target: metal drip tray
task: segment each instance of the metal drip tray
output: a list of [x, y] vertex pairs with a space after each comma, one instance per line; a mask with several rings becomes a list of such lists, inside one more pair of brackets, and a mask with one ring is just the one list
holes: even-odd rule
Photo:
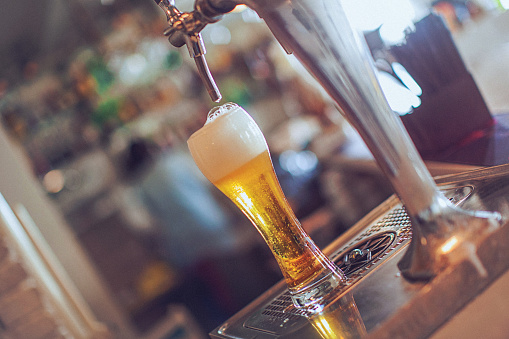
[[[405, 326], [409, 326], [413, 337], [420, 337], [414, 333], [417, 330], [427, 336], [451, 316], [451, 312], [455, 312], [477, 294], [482, 285], [479, 281], [473, 284], [478, 291], [465, 292], [457, 282], [448, 287], [446, 276], [437, 277], [430, 283], [410, 283], [400, 275], [396, 265], [411, 237], [410, 221], [403, 207], [395, 197], [391, 197], [350, 229], [323, 251], [346, 273], [350, 283], [348, 292], [354, 299], [369, 336], [380, 338], [393, 336], [391, 329], [394, 324], [403, 324], [402, 334]], [[280, 282], [210, 334], [214, 338], [320, 338], [308, 321], [303, 311], [294, 307], [284, 282]], [[443, 193], [455, 204], [467, 209], [499, 211], [507, 221], [509, 214], [509, 166], [499, 166], [486, 170], [481, 170], [444, 178], [437, 181]], [[416, 328], [409, 320], [405, 322], [406, 314], [410, 317], [413, 311], [423, 314], [433, 291], [422, 292], [437, 284], [435, 289], [438, 297], [442, 294], [458, 295], [447, 290], [452, 288], [462, 290], [462, 295], [451, 303], [451, 308], [443, 307], [439, 310], [430, 309], [426, 310], [435, 315], [433, 319], [418, 325], [423, 328]], [[509, 242], [509, 227], [502, 227], [498, 235], [493, 236], [500, 242], [496, 247], [490, 242], [491, 250], [498, 252], [497, 262], [504, 261], [500, 258], [506, 258], [502, 268], [498, 267], [491, 273], [489, 265], [493, 262], [492, 258], [482, 262], [490, 273], [492, 280], [507, 269], [509, 265], [509, 248], [504, 244]], [[436, 313], [442, 313], [442, 319], [437, 319]], [[402, 319], [397, 319], [397, 315], [402, 312]], [[489, 283], [483, 278], [483, 285]], [[501, 251], [507, 254], [500, 256]]]
[[[372, 225], [364, 232], [334, 253], [331, 257], [349, 279], [350, 284], [354, 284], [369, 272], [390, 253], [411, 238], [411, 229], [409, 217], [401, 205], [397, 205], [378, 221]], [[307, 323], [304, 312], [293, 306], [289, 292], [285, 291], [267, 305], [247, 319], [244, 325], [248, 328], [269, 332], [275, 334], [282, 334], [296, 326], [301, 322]], [[455, 203], [464, 201], [473, 190], [463, 188], [445, 190], [444, 194]]]
[[[336, 259], [334, 260], [346, 275], [351, 283], [359, 279], [384, 256], [389, 252], [396, 239], [396, 232], [392, 231], [387, 231], [371, 236], [367, 237], [356, 244], [334, 256]], [[244, 325], [244, 327], [279, 335], [291, 330], [302, 323], [307, 323], [305, 312], [295, 307], [292, 302], [289, 292], [285, 291], [260, 310], [247, 319]], [[400, 220], [406, 220], [403, 215]], [[392, 218], [395, 220], [400, 218]]]

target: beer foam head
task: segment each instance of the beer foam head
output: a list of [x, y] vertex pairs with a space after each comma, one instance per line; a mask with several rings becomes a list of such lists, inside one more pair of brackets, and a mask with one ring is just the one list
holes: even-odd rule
[[243, 165], [261, 153], [268, 149], [264, 136], [256, 123], [248, 113], [238, 105], [231, 103], [213, 109], [209, 112], [205, 125], [191, 136], [188, 141], [188, 145], [192, 156], [198, 166], [202, 172], [211, 182], [215, 182]]
[[207, 117], [205, 124], [205, 125], [213, 121], [217, 118], [229, 112], [241, 107], [234, 103], [229, 102], [221, 106], [216, 107], [212, 109], [208, 112]]

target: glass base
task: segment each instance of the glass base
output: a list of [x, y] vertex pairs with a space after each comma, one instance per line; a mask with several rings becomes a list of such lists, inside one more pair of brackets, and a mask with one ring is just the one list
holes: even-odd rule
[[314, 281], [299, 289], [290, 289], [290, 294], [294, 305], [298, 308], [304, 308], [312, 313], [319, 312], [332, 301], [336, 298], [337, 294], [343, 291], [348, 284], [347, 279], [343, 272], [337, 267], [325, 271], [314, 279]]

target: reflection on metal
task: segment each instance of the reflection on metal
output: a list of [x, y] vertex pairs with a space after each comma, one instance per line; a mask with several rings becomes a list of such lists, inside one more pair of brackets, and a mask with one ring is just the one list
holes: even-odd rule
[[307, 318], [309, 322], [316, 330], [320, 334], [323, 339], [359, 339], [366, 336], [367, 332], [354, 298], [352, 294], [346, 294], [332, 302], [320, 312]]
[[[505, 225], [490, 233], [480, 235], [471, 254], [461, 250], [461, 241], [450, 241], [443, 249], [455, 254], [457, 260], [447, 269], [430, 282], [411, 282], [403, 278], [397, 266], [409, 243], [412, 235], [409, 218], [398, 199], [391, 197], [331, 244], [324, 252], [340, 266], [351, 282], [341, 298], [353, 298], [366, 331], [362, 338], [386, 338], [401, 337], [426, 338], [509, 268], [509, 226]], [[321, 338], [308, 319], [311, 315], [295, 308], [284, 286], [280, 282], [210, 334], [212, 338], [293, 338]], [[509, 217], [509, 164], [465, 173], [438, 179], [439, 188], [452, 203], [467, 210], [479, 210], [498, 211], [506, 221]]]
[[[367, 268], [375, 263], [380, 258], [387, 253], [396, 238], [396, 233], [392, 231], [384, 232], [367, 238], [359, 242], [350, 248], [344, 251], [337, 256], [336, 263], [349, 278], [357, 271]], [[408, 219], [404, 215], [400, 218], [403, 223], [408, 223]]]
[[[366, 238], [333, 256], [336, 258], [335, 262], [347, 276], [349, 279], [350, 283], [359, 279], [367, 273], [379, 259], [385, 255], [390, 251], [396, 237], [396, 232], [391, 230], [382, 232], [371, 236], [368, 234]], [[266, 331], [276, 334], [282, 334], [307, 321], [307, 317], [312, 316], [304, 310], [296, 308], [292, 302], [289, 292], [285, 292], [275, 298], [272, 302], [248, 319], [245, 324], [246, 327], [259, 330]], [[387, 227], [391, 228], [400, 224], [404, 223], [404, 227], [409, 227], [408, 219], [405, 215], [403, 209], [399, 209], [377, 224], [376, 229]], [[406, 239], [408, 239], [408, 231], [401, 234]]]

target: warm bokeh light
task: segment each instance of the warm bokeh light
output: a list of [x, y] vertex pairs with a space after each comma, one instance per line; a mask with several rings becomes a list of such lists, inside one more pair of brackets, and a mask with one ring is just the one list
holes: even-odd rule
[[458, 238], [454, 236], [447, 240], [441, 247], [441, 251], [445, 254], [450, 252], [456, 247], [459, 242]]
[[61, 191], [64, 187], [65, 180], [62, 171], [58, 170], [52, 170], [47, 173], [46, 174], [43, 179], [43, 185], [48, 192], [51, 193], [57, 193]]

